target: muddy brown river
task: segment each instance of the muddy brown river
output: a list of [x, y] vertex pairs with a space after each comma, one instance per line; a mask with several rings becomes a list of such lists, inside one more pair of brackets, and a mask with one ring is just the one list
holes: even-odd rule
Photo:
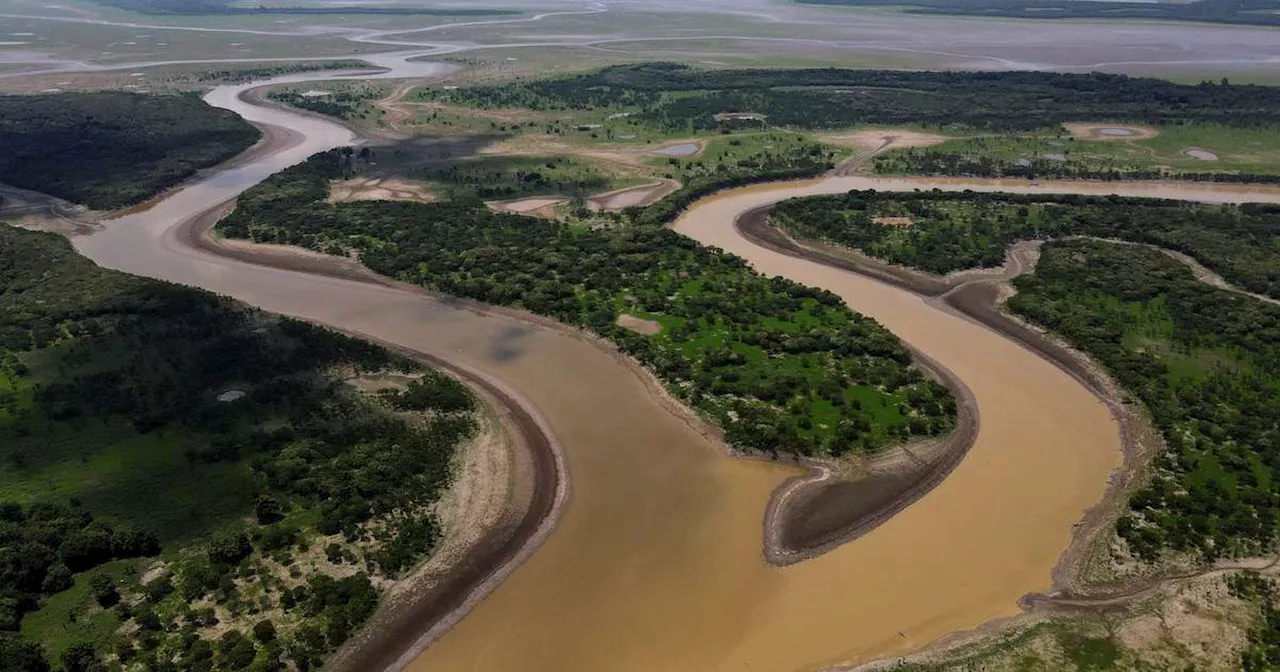
[[248, 264], [193, 249], [175, 234], [175, 226], [312, 152], [351, 142], [349, 131], [319, 119], [252, 106], [236, 97], [245, 87], [219, 87], [208, 99], [256, 121], [286, 126], [297, 134], [293, 147], [214, 174], [165, 199], [150, 210], [109, 223], [102, 232], [75, 240], [78, 250], [105, 266], [203, 287], [273, 311], [302, 317], [435, 355], [505, 382], [536, 408], [564, 447], [573, 493], [555, 530], [535, 554], [407, 669], [429, 671], [804, 670], [909, 652], [950, 633], [1018, 612], [1018, 597], [1050, 587], [1050, 574], [1083, 511], [1098, 501], [1120, 457], [1118, 430], [1104, 405], [1062, 371], [1001, 336], [885, 284], [755, 247], [734, 233], [733, 218], [749, 208], [791, 196], [862, 189], [967, 188], [1164, 195], [1211, 201], [1280, 200], [1280, 190], [1257, 191], [1229, 186], [1043, 184], [841, 178], [744, 189], [700, 202], [678, 222], [677, 231], [741, 255], [762, 271], [831, 290], [961, 376], [977, 396], [980, 435], [971, 453], [942, 485], [867, 535], [819, 558], [783, 568], [771, 567], [762, 558], [762, 516], [771, 491], [795, 471], [775, 465], [732, 459], [655, 400], [638, 376], [613, 355], [585, 341], [513, 318], [482, 314], [418, 293]]

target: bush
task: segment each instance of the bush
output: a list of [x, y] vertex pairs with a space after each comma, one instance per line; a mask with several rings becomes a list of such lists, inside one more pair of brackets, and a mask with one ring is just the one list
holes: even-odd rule
[[274, 640], [276, 636], [276, 629], [272, 621], [265, 619], [255, 624], [253, 629], [254, 637], [257, 641], [265, 644]]
[[90, 591], [96, 602], [104, 608], [109, 608], [120, 602], [120, 595], [116, 589], [114, 580], [110, 575], [103, 573], [99, 573], [94, 575], [90, 580]]

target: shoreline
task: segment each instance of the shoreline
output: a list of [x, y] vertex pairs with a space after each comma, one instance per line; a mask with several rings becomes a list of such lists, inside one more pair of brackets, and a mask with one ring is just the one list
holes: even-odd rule
[[[532, 480], [526, 485], [530, 488], [529, 505], [522, 511], [507, 510], [492, 527], [481, 534], [475, 544], [459, 554], [459, 561], [439, 574], [433, 586], [424, 590], [417, 586], [409, 588], [394, 607], [384, 604], [324, 666], [329, 672], [366, 672], [370, 670], [401, 670], [478, 604], [545, 541], [555, 527], [570, 496], [570, 482], [563, 450], [546, 420], [528, 400], [502, 382], [476, 370], [440, 358], [430, 353], [410, 349], [352, 330], [333, 329], [450, 373], [478, 393], [519, 439], [517, 448], [531, 463]], [[180, 223], [173, 229], [182, 245], [241, 262], [378, 285], [391, 289], [435, 295], [381, 276], [352, 261], [288, 247], [253, 249], [257, 245], [229, 243], [211, 236], [214, 225], [233, 208], [233, 198]], [[421, 581], [422, 577], [409, 576], [407, 582]]]
[[[1071, 376], [1107, 406], [1119, 426], [1123, 461], [1109, 476], [1103, 497], [1086, 511], [1072, 531], [1070, 541], [1051, 572], [1052, 587], [1049, 593], [1024, 595], [1019, 601], [1020, 614], [989, 621], [969, 630], [956, 631], [907, 656], [872, 661], [844, 669], [855, 670], [883, 670], [905, 661], [934, 661], [937, 657], [990, 638], [1010, 634], [1038, 623], [1065, 607], [1077, 606], [1073, 602], [1113, 601], [1153, 591], [1168, 581], [1223, 570], [1214, 567], [1191, 575], [1157, 577], [1144, 583], [1141, 589], [1126, 591], [1123, 596], [1090, 597], [1085, 592], [1087, 564], [1131, 489], [1143, 478], [1161, 439], [1141, 407], [1125, 402], [1123, 391], [1096, 361], [1048, 333], [999, 308], [1007, 294], [1009, 280], [1034, 269], [1039, 241], [1022, 241], [1010, 246], [1005, 266], [979, 274], [961, 272], [941, 278], [876, 260], [854, 251], [834, 250], [829, 246], [797, 240], [769, 221], [767, 206], [743, 214], [734, 226], [748, 241], [774, 251], [859, 274], [911, 291], [931, 304], [1007, 337]], [[1028, 242], [1035, 248], [1028, 260]]]
[[[506, 410], [526, 413], [528, 422], [521, 427], [549, 442], [544, 446], [533, 446], [538, 452], [549, 451], [557, 469], [552, 508], [539, 518], [528, 513], [521, 520], [521, 531], [532, 529], [525, 540], [513, 536], [494, 558], [470, 557], [457, 565], [458, 581], [442, 600], [450, 603], [440, 607], [419, 595], [409, 604], [386, 609], [386, 621], [373, 620], [351, 640], [352, 652], [346, 657], [331, 660], [328, 670], [400, 669], [488, 595], [505, 577], [538, 548], [553, 529], [569, 493], [569, 480], [558, 444], [535, 408], [493, 378], [453, 366], [427, 353], [391, 347], [396, 350], [445, 369], [473, 383], [492, 386], [511, 406]], [[170, 231], [177, 234], [180, 244], [248, 263], [379, 285], [391, 289], [431, 296], [467, 310], [513, 318], [585, 340], [625, 362], [663, 406], [734, 456], [768, 460], [762, 456], [742, 455], [724, 444], [715, 428], [682, 403], [645, 368], [601, 337], [536, 315], [442, 295], [377, 274], [353, 260], [312, 253], [295, 248], [273, 247], [217, 239], [209, 235], [215, 222], [235, 203], [233, 198], [187, 219]], [[786, 526], [785, 518], [775, 518], [771, 527], [769, 515], [775, 506], [796, 506], [790, 498], [806, 484], [826, 482], [830, 473], [821, 465], [809, 464], [810, 476], [791, 479], [775, 489], [765, 516], [765, 555], [769, 561], [769, 530]], [[880, 509], [881, 520], [864, 519], [869, 526], [828, 542], [835, 547], [879, 525], [941, 483], [964, 456], [964, 452], [944, 451], [952, 459], [951, 466], [935, 472], [936, 478], [908, 500], [899, 498], [900, 507]], [[954, 297], [941, 297], [944, 304], [963, 313], [966, 301], [986, 298], [957, 291]], [[269, 140], [233, 159], [228, 165], [240, 165], [257, 157], [243, 155], [256, 151], [263, 155], [274, 151]], [[1053, 570], [1055, 589], [1059, 587], [1059, 573], [1070, 550], [1078, 545], [1082, 530], [1077, 527], [1058, 567]], [[1086, 518], [1101, 508], [1116, 488], [1114, 474], [1102, 502], [1089, 509]], [[545, 497], [552, 489], [533, 482], [534, 489]], [[356, 332], [347, 332], [369, 341], [389, 345]], [[1006, 621], [1001, 619], [984, 624], [980, 630]], [[1126, 447], [1124, 468], [1129, 467], [1130, 458]], [[1025, 347], [1041, 354], [1026, 342], [1015, 338]], [[962, 446], [965, 452], [972, 443], [971, 439]], [[929, 370], [945, 379], [944, 372]], [[951, 634], [938, 641], [950, 641]]]

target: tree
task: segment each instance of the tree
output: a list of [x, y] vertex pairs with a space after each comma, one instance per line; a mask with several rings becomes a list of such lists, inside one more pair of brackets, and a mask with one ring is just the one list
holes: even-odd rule
[[0, 672], [50, 672], [50, 667], [40, 646], [33, 642], [25, 641], [15, 633], [0, 632]]
[[224, 534], [217, 537], [211, 542], [208, 554], [211, 561], [216, 564], [236, 564], [252, 552], [252, 547], [247, 534], [242, 532], [237, 534]]
[[270, 619], [265, 619], [256, 623], [253, 629], [254, 638], [265, 644], [274, 640], [276, 636], [276, 628]]
[[230, 630], [220, 638], [217, 646], [219, 667], [231, 670], [238, 670], [248, 667], [253, 661], [256, 655], [256, 650], [252, 642], [237, 630]]
[[60, 592], [69, 588], [74, 584], [73, 572], [63, 563], [56, 563], [49, 568], [41, 585], [41, 590], [46, 593], [52, 594]]
[[264, 495], [259, 498], [255, 506], [255, 513], [259, 523], [265, 525], [278, 521], [283, 518], [283, 508], [279, 501], [269, 496]]
[[87, 643], [79, 643], [73, 645], [64, 652], [61, 658], [63, 672], [101, 672], [105, 669], [98, 659], [93, 646]]
[[90, 580], [90, 592], [99, 605], [105, 608], [109, 608], [120, 602], [120, 595], [116, 589], [114, 579], [109, 575], [105, 573], [97, 573]]

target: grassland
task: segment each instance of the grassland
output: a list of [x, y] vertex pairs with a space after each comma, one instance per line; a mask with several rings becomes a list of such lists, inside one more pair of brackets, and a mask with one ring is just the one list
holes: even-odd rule
[[1068, 177], [1199, 176], [1204, 174], [1273, 176], [1280, 173], [1280, 126], [1231, 127], [1209, 124], [1160, 125], [1138, 133], [1154, 132], [1154, 137], [1100, 137], [1095, 134], [1080, 137], [1064, 129], [1036, 134], [980, 136], [953, 140], [931, 147], [890, 151], [874, 159], [876, 172], [891, 174], [942, 174], [951, 175]]
[[[337, 254], [356, 253], [374, 271], [445, 293], [526, 309], [601, 334], [651, 368], [681, 398], [725, 428], [728, 439], [741, 448], [765, 452], [831, 456], [854, 451], [867, 453], [908, 438], [945, 434], [954, 423], [954, 398], [912, 365], [905, 349], [876, 323], [848, 311], [836, 296], [754, 273], [738, 259], [691, 243], [661, 225], [677, 208], [669, 200], [618, 214], [617, 225], [585, 227], [495, 212], [468, 198], [436, 203], [326, 202], [331, 180], [361, 170], [359, 153], [334, 151], [279, 174], [243, 194], [235, 212], [218, 226], [225, 235], [258, 241], [294, 244]], [[616, 324], [619, 317], [627, 314], [664, 325], [658, 334], [639, 334]], [[724, 174], [746, 181], [777, 164]]]

